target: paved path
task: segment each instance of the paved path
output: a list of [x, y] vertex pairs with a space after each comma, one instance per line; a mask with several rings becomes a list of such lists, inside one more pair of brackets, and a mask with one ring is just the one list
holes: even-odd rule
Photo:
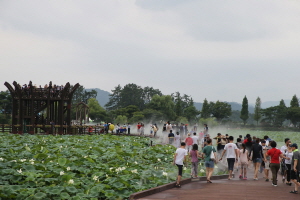
[[236, 172], [236, 178], [229, 180], [225, 179], [213, 181], [213, 183], [207, 183], [202, 181], [194, 182], [184, 185], [180, 188], [175, 188], [142, 198], [141, 200], [155, 200], [159, 199], [174, 200], [278, 200], [276, 199], [285, 200], [300, 200], [300, 194], [290, 194], [289, 192], [294, 189], [294, 186], [289, 186], [282, 182], [282, 177], [280, 174], [278, 177], [278, 187], [272, 186], [272, 182], [266, 182], [264, 178], [263, 179], [263, 174], [259, 174], [259, 181], [253, 180], [253, 170], [248, 170], [248, 180], [240, 180], [238, 177], [239, 172]]

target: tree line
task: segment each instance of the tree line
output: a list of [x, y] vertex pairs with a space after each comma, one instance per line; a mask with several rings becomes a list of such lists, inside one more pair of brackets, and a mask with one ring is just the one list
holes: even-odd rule
[[[207, 121], [214, 121], [219, 124], [229, 122], [240, 121], [245, 125], [250, 121], [255, 121], [257, 126], [258, 124], [276, 127], [291, 124], [296, 127], [300, 122], [300, 113], [299, 100], [295, 94], [293, 97], [288, 108], [282, 99], [278, 106], [274, 106], [264, 109], [261, 108], [261, 100], [258, 96], [256, 100], [254, 114], [250, 114], [248, 108], [248, 100], [245, 95], [242, 101], [242, 107], [241, 111], [233, 111], [229, 103], [220, 101], [210, 102], [205, 98], [203, 102], [202, 110], [197, 110], [194, 104], [193, 98], [189, 95], [176, 92], [164, 96], [161, 91], [152, 87], [142, 87], [130, 82], [123, 87], [119, 85], [113, 89], [108, 102], [103, 108], [96, 99], [98, 93], [94, 90], [88, 91], [81, 85], [73, 94], [71, 115], [74, 120], [76, 116], [76, 105], [81, 102], [86, 103], [89, 107], [89, 117], [96, 122], [107, 121], [118, 123], [133, 123], [141, 121], [146, 122], [172, 121], [179, 123], [201, 123]], [[12, 108], [12, 99], [9, 91], [0, 91], [0, 124], [6, 124], [10, 123]]]

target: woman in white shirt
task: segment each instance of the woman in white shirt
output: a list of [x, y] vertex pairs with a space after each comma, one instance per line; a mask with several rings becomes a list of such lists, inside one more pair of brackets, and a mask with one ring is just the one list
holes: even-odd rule
[[285, 153], [284, 154], [286, 157], [291, 158], [289, 160], [285, 159], [285, 164], [287, 168], [285, 172], [286, 173], [285, 177], [286, 175], [286, 184], [291, 186], [291, 181], [290, 183], [291, 179], [290, 177], [291, 169], [291, 164], [293, 153], [292, 149], [289, 145]]

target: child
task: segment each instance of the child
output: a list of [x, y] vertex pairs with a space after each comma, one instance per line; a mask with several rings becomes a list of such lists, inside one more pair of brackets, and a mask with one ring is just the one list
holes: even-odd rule
[[[262, 166], [264, 170], [265, 178], [268, 183], [269, 180], [269, 173], [270, 167], [269, 169], [270, 161], [270, 156], [266, 156], [266, 160], [262, 163]], [[268, 147], [266, 144], [266, 140], [262, 140], [261, 143], [263, 150], [263, 152], [264, 156], [266, 152], [270, 149], [271, 149], [269, 145]]]
[[200, 157], [200, 155], [198, 151], [198, 146], [197, 144], [193, 144], [193, 148], [190, 152], [189, 156], [191, 157], [191, 164], [192, 162], [191, 171], [191, 178], [197, 178], [198, 176], [197, 177], [198, 173], [198, 157]]
[[242, 147], [242, 149], [240, 151], [239, 158], [241, 165], [241, 173], [239, 177], [241, 179], [247, 180], [247, 172], [248, 162], [250, 159], [248, 154], [248, 150], [246, 150], [246, 146], [243, 142]]

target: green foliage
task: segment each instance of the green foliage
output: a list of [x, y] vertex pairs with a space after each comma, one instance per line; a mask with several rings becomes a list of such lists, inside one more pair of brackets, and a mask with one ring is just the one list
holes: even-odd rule
[[292, 124], [296, 127], [297, 125], [300, 121], [300, 107], [289, 107], [287, 111], [287, 119], [290, 120]]
[[[168, 145], [163, 145], [149, 146], [149, 138], [145, 138], [107, 135], [57, 136], [48, 135], [44, 136], [34, 135], [7, 135], [1, 134], [0, 153], [0, 199], [124, 199], [128, 198], [130, 194], [175, 181], [177, 174], [177, 167], [172, 164], [175, 147]], [[190, 176], [190, 170], [184, 170], [183, 177], [186, 178]], [[27, 146], [30, 151], [25, 150]], [[204, 169], [203, 164], [200, 168]]]
[[142, 112], [138, 111], [138, 112], [133, 113], [133, 115], [130, 119], [130, 121], [129, 119], [130, 123], [133, 123], [142, 121], [144, 118], [144, 116]]
[[246, 124], [249, 117], [248, 105], [248, 101], [246, 95], [243, 99], [241, 112], [240, 117], [243, 121], [244, 125]]
[[203, 119], [209, 118], [211, 114], [210, 111], [210, 107], [206, 98], [204, 99], [206, 100], [204, 100], [201, 112], [201, 118], [205, 118]]
[[216, 121], [222, 121], [222, 119], [227, 118], [231, 115], [231, 105], [225, 102], [223, 102], [217, 101], [216, 103], [212, 102], [209, 103], [210, 111], [213, 117], [214, 117], [218, 120]]
[[95, 98], [92, 98], [88, 100], [89, 112], [89, 116], [92, 120], [97, 121], [105, 121], [106, 119], [106, 115], [107, 117], [106, 111], [103, 109]]
[[123, 124], [127, 123], [127, 119], [128, 120], [126, 116], [122, 115], [118, 115], [116, 119], [114, 121], [115, 124]]
[[257, 126], [258, 124], [258, 123], [262, 116], [261, 113], [261, 101], [260, 97], [257, 97], [255, 105], [254, 116], [255, 117], [253, 117], [256, 122], [257, 120]]
[[1, 91], [0, 94], [0, 113], [7, 115], [7, 114], [11, 114], [12, 112], [12, 96], [11, 96], [9, 91], [7, 90], [5, 91]]
[[142, 87], [132, 83], [125, 85], [123, 89], [119, 84], [114, 90], [113, 89], [108, 103], [104, 106], [109, 110], [115, 110], [126, 107], [132, 105], [137, 106], [139, 110], [144, 109], [146, 105], [147, 104], [151, 101], [153, 96], [157, 95], [161, 96], [162, 95], [160, 91], [151, 87], [147, 87], [143, 88]]
[[172, 121], [176, 119], [176, 115], [174, 111], [174, 105], [175, 107], [173, 100], [172, 102], [172, 97], [169, 95], [157, 96], [159, 95], [154, 95], [152, 99], [148, 105], [148, 108], [151, 109], [162, 112], [164, 118]]
[[275, 127], [280, 127], [284, 124], [283, 123], [287, 118], [287, 108], [285, 105], [283, 100], [281, 100], [279, 105], [277, 106], [270, 107], [265, 109], [262, 109], [262, 114], [264, 117], [265, 118], [261, 121], [264, 122], [268, 123], [271, 125]]
[[299, 107], [299, 100], [295, 94], [292, 98], [291, 102], [290, 103], [290, 107]]
[[217, 126], [219, 125], [218, 121], [214, 118], [200, 118], [199, 120], [199, 124], [207, 124], [208, 126], [208, 127], [212, 128]]

